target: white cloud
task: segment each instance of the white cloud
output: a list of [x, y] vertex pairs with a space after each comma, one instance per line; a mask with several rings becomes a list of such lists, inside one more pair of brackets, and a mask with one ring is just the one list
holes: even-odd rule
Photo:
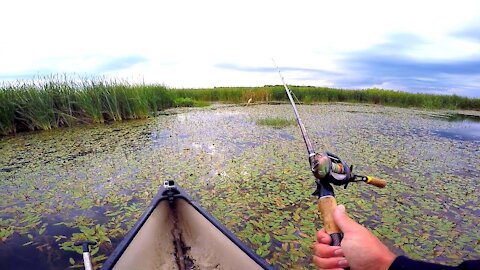
[[[404, 53], [408, 57], [421, 59], [453, 60], [479, 56], [480, 44], [454, 37], [450, 34], [463, 28], [480, 15], [480, 3], [467, 0], [454, 2], [424, 1], [251, 1], [94, 1], [90, 0], [58, 1], [49, 0], [35, 1], [2, 1], [0, 23], [3, 27], [0, 55], [0, 75], [51, 72], [97, 73], [99, 67], [114, 59], [136, 56], [146, 58], [147, 62], [131, 66], [122, 70], [105, 72], [109, 75], [144, 79], [149, 82], [159, 82], [175, 87], [200, 87], [226, 85], [259, 85], [279, 83], [276, 74], [254, 73], [220, 69], [214, 66], [220, 63], [233, 63], [241, 66], [260, 67], [272, 66], [270, 58], [274, 56], [280, 66], [287, 66], [347, 72], [339, 62], [346, 54], [361, 52], [384, 42], [393, 33], [407, 33], [421, 37], [427, 42]], [[286, 74], [288, 82], [298, 84], [310, 84], [312, 80], [299, 80], [295, 74]], [[315, 82], [322, 85], [332, 85], [332, 78], [318, 78]]]

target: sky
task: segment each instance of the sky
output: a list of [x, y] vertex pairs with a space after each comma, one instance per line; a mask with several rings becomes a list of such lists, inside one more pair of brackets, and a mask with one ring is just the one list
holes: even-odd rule
[[7, 82], [36, 78], [53, 74], [66, 74], [74, 76], [99, 76], [124, 79], [136, 83], [157, 83], [176, 88], [228, 86], [258, 86], [281, 84], [272, 59], [279, 65], [287, 84], [359, 89], [374, 87], [404, 91], [480, 97], [480, 0], [434, 1], [425, 0], [381, 1], [365, 0], [359, 1], [251, 0], [233, 1], [149, 1], [33, 0], [6, 0], [0, 2], [0, 24], [2, 28], [0, 38], [0, 81]]

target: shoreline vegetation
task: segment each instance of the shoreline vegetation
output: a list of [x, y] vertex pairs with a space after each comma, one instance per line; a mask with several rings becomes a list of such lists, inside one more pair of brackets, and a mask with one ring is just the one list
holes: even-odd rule
[[[283, 86], [277, 85], [258, 87], [223, 87], [203, 89], [172, 89], [162, 85], [134, 84], [119, 80], [91, 79], [72, 79], [60, 76], [53, 76], [41, 80], [27, 81], [7, 84], [0, 87], [0, 135], [8, 135], [26, 131], [45, 130], [82, 124], [97, 123], [104, 123], [134, 119], [143, 119], [156, 116], [160, 110], [175, 107], [203, 107], [215, 102], [237, 104], [280, 102], [287, 101]], [[378, 89], [351, 90], [320, 87], [298, 86], [289, 86], [300, 103], [307, 104], [334, 102], [365, 103], [401, 107], [411, 107], [428, 109], [473, 110], [480, 111], [480, 99], [467, 98], [454, 95], [435, 95]]]

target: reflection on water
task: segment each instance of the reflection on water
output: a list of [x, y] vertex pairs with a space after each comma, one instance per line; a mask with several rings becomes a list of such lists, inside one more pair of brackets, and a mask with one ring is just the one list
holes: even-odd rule
[[437, 135], [451, 139], [461, 140], [468, 141], [480, 141], [480, 124], [476, 123], [470, 123], [466, 124], [463, 124], [461, 127], [448, 129], [444, 130], [437, 130], [433, 132], [437, 134]]
[[446, 120], [450, 122], [456, 122], [456, 125], [454, 127], [446, 129], [438, 129], [433, 131], [436, 135], [450, 139], [466, 141], [480, 141], [480, 116], [455, 113], [456, 114], [449, 114], [445, 116], [437, 117], [438, 118]]
[[474, 115], [470, 115], [458, 113], [451, 113], [453, 114], [448, 114], [446, 118], [445, 119], [451, 122], [473, 122], [480, 123], [480, 116]]

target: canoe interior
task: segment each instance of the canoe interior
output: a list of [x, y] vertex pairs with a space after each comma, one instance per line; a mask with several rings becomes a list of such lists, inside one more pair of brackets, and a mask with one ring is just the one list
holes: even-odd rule
[[[140, 228], [114, 265], [112, 269], [184, 269], [198, 269], [266, 269], [265, 265], [252, 259], [252, 254], [248, 254], [243, 250], [223, 232], [201, 213], [185, 198], [180, 197], [175, 199], [171, 206], [168, 200], [161, 200], [145, 222]], [[184, 263], [179, 262], [174, 233], [175, 228], [180, 234]]]

